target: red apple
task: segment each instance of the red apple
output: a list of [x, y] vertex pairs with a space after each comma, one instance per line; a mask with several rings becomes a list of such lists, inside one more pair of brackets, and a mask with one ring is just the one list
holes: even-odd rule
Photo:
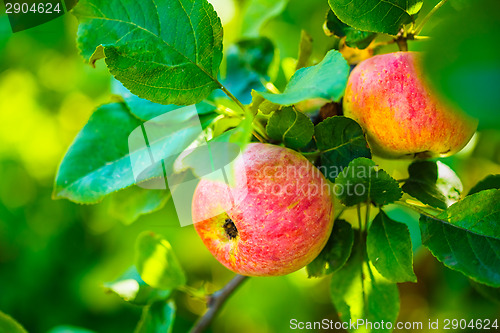
[[[297, 152], [275, 145], [255, 143], [248, 145], [242, 155], [241, 163], [235, 163], [236, 180], [230, 187], [223, 182], [202, 179], [196, 188], [193, 200], [192, 213], [196, 229], [203, 242], [216, 259], [229, 269], [240, 274], [250, 276], [273, 276], [284, 275], [295, 271], [310, 263], [320, 252], [326, 243], [332, 228], [333, 207], [328, 185], [324, 177], [310, 162]], [[220, 207], [231, 207], [220, 215]]]
[[364, 130], [372, 150], [378, 155], [389, 158], [408, 157], [418, 156], [423, 157], [449, 156], [459, 151], [469, 142], [477, 127], [477, 121], [471, 118], [461, 111], [448, 104], [439, 97], [427, 83], [420, 67], [419, 54], [412, 52], [396, 52], [372, 57], [360, 63], [350, 74], [343, 102], [344, 114], [357, 121]]

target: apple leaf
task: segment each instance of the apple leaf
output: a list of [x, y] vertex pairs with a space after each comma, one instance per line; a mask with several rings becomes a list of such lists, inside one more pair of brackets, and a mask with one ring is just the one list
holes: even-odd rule
[[261, 95], [268, 100], [274, 103], [282, 105], [291, 105], [308, 99], [321, 98], [332, 101], [339, 101], [343, 95], [346, 86], [349, 73], [349, 66], [341, 54], [335, 50], [331, 50], [326, 55], [322, 61], [316, 65], [299, 69], [292, 77], [288, 83], [283, 93], [277, 94], [262, 92]]
[[420, 219], [420, 225], [423, 243], [439, 261], [443, 262], [447, 267], [459, 271], [477, 282], [494, 287], [500, 287], [500, 226], [498, 222], [500, 218], [500, 190], [494, 189], [479, 192], [469, 196], [449, 207], [446, 211], [434, 218], [422, 215]]
[[180, 286], [185, 285], [186, 281], [185, 274], [173, 251], [172, 247], [164, 238], [149, 231], [145, 231], [138, 236], [136, 244], [136, 252], [135, 265], [142, 279], [149, 285], [155, 288], [167, 290], [172, 290]]
[[[252, 98], [251, 91], [264, 91], [265, 87], [261, 82], [269, 80], [269, 70], [275, 54], [274, 46], [268, 38], [261, 37], [253, 39], [246, 39], [230, 46], [226, 55], [227, 59], [225, 75], [221, 82], [234, 96], [244, 104], [249, 104]], [[220, 90], [218, 95], [225, 96]]]
[[370, 260], [380, 274], [390, 281], [395, 282], [418, 282], [413, 270], [413, 259], [412, 244], [409, 229], [405, 224], [390, 219], [381, 209], [378, 215], [375, 217], [370, 226], [367, 237], [367, 252]]
[[[182, 107], [174, 104], [167, 104], [167, 105], [155, 103], [137, 96], [133, 94], [118, 81], [113, 79], [112, 89], [113, 93], [121, 97], [129, 109], [132, 114], [144, 121], [150, 120], [161, 115], [178, 109]], [[205, 101], [196, 104], [196, 109], [200, 117], [211, 114], [214, 117], [218, 115], [213, 112], [216, 110], [216, 106]], [[207, 121], [210, 117], [208, 115], [206, 119]]]
[[259, 111], [266, 115], [270, 114], [275, 111], [281, 108], [280, 104], [275, 104], [263, 98], [260, 94], [260, 93], [255, 90], [251, 92], [252, 97], [252, 101], [249, 107], [250, 110], [255, 116]]
[[321, 154], [321, 170], [327, 179], [334, 181], [342, 169], [348, 166], [351, 161], [356, 158], [361, 157], [371, 158], [371, 153], [362, 129], [354, 120], [341, 116], [334, 116], [327, 119], [315, 126], [314, 135], [318, 148]]
[[131, 186], [135, 182], [128, 156], [128, 136], [136, 128], [141, 125], [141, 121], [132, 115], [123, 103], [119, 103], [102, 105], [93, 114], [86, 125], [77, 136], [63, 159], [58, 171], [56, 178], [53, 197], [58, 198], [66, 198], [78, 203], [97, 203], [107, 195], [117, 190]]
[[11, 333], [27, 333], [27, 331], [17, 322], [11, 317], [8, 315], [0, 311], [0, 332]]
[[347, 206], [352, 206], [361, 203], [371, 202], [376, 205], [381, 206], [391, 203], [400, 199], [402, 195], [401, 190], [396, 180], [395, 180], [383, 170], [377, 168], [375, 162], [366, 158], [358, 158], [349, 163], [349, 166], [342, 171], [335, 180], [335, 193], [342, 203]]
[[262, 28], [268, 21], [282, 13], [290, 0], [249, 0], [247, 3], [242, 16], [240, 16], [245, 18], [242, 21], [241, 33], [243, 37], [258, 37]]
[[360, 30], [372, 32], [383, 33], [394, 35], [398, 34], [403, 25], [411, 23], [413, 19], [412, 16], [418, 13], [422, 6], [423, 0], [329, 0], [329, 5], [338, 18], [346, 24]]
[[[373, 323], [382, 321], [394, 323], [397, 318], [400, 305], [398, 288], [396, 284], [387, 280], [379, 274], [373, 266], [362, 259], [359, 249], [359, 239], [354, 243], [353, 252], [350, 259], [339, 271], [335, 272], [332, 276], [330, 287], [331, 298], [340, 318], [344, 322], [354, 322], [358, 320], [365, 320]], [[369, 329], [363, 332], [389, 332], [392, 330], [371, 330]], [[349, 332], [355, 333], [357, 329], [347, 328]]]
[[493, 189], [500, 189], [500, 175], [489, 175], [484, 179], [479, 182], [469, 191], [468, 195], [471, 195], [484, 190]]
[[133, 304], [140, 305], [145, 305], [150, 304], [156, 301], [168, 299], [173, 291], [169, 290], [162, 290], [151, 287], [142, 280], [136, 268], [132, 267], [124, 273], [120, 278], [112, 282], [104, 283], [106, 291], [114, 293], [119, 296], [124, 300]]
[[133, 93], [138, 96], [159, 103], [185, 105], [197, 103], [204, 99], [215, 89], [219, 87], [217, 75], [222, 58], [222, 28], [220, 20], [210, 3], [205, 0], [187, 0], [163, 1], [145, 0], [141, 1], [127, 0], [80, 0], [73, 12], [80, 21], [78, 33], [78, 44], [83, 56], [93, 63], [100, 58], [104, 57], [111, 74]]
[[173, 329], [176, 309], [175, 305], [173, 301], [166, 302], [162, 301], [158, 301], [156, 302], [144, 307], [143, 310], [140, 321], [139, 321], [138, 325], [134, 331], [134, 333], [171, 333]]
[[362, 31], [354, 28], [340, 21], [333, 11], [330, 9], [327, 14], [327, 16], [323, 28], [324, 31], [327, 36], [336, 36], [340, 38], [345, 37], [345, 42], [347, 46], [362, 49], [364, 49], [376, 38], [377, 34], [372, 32]]
[[[88, 122], [77, 136], [63, 159], [58, 171], [53, 194], [53, 198], [65, 198], [78, 203], [92, 204], [100, 201], [107, 195], [137, 183], [131, 161], [142, 162], [145, 166], [148, 162], [150, 167], [144, 170], [145, 174], [141, 174], [141, 180], [162, 176], [164, 172], [159, 162], [163, 161], [166, 171], [170, 172], [176, 155], [180, 154], [200, 136], [202, 129], [194, 109], [180, 111], [176, 113], [168, 113], [168, 124], [162, 121], [144, 123], [133, 115], [123, 103], [114, 103], [101, 106], [93, 113]], [[145, 143], [144, 130], [149, 139], [150, 146]], [[152, 152], [155, 158], [154, 163], [149, 159]], [[133, 147], [129, 145], [130, 141], [134, 143]]]
[[302, 113], [297, 111], [292, 107], [288, 107], [278, 111], [275, 111], [269, 120], [267, 125], [266, 130], [270, 138], [284, 143], [288, 147], [294, 149], [302, 148], [310, 142], [314, 133], [314, 125], [308, 117]]
[[110, 196], [109, 214], [128, 225], [134, 222], [142, 215], [149, 214], [162, 209], [169, 200], [171, 196], [170, 192], [166, 190], [159, 190], [145, 189], [137, 186], [133, 186], [122, 191], [114, 193]]
[[418, 199], [423, 203], [437, 208], [445, 209], [452, 204], [459, 200], [463, 187], [461, 181], [451, 168], [441, 162], [423, 161], [418, 161], [411, 164], [408, 169], [409, 173], [409, 178], [402, 187], [403, 191]]
[[350, 224], [344, 220], [336, 220], [333, 227], [329, 240], [321, 252], [306, 268], [309, 277], [320, 277], [326, 274], [334, 273], [343, 267], [351, 254], [354, 238], [354, 233]]
[[301, 36], [299, 44], [299, 51], [296, 66], [296, 70], [300, 69], [301, 68], [306, 67], [311, 57], [313, 50], [313, 40], [311, 36], [304, 30], [301, 31]]
[[[468, 2], [468, 7], [449, 17], [431, 30], [423, 32], [431, 37], [425, 45], [423, 64], [424, 73], [429, 77], [431, 83], [452, 105], [456, 105], [472, 117], [479, 119], [479, 129], [498, 129], [500, 125], [500, 113], [498, 109], [500, 102], [500, 95], [497, 90], [500, 82], [500, 63], [497, 58], [500, 53], [500, 44], [490, 42], [497, 39], [500, 28], [500, 20], [490, 13], [500, 13], [500, 2], [496, 0], [478, 0]], [[480, 51], [475, 48], [470, 45], [480, 45]], [[450, 1], [452, 4], [457, 1]]]

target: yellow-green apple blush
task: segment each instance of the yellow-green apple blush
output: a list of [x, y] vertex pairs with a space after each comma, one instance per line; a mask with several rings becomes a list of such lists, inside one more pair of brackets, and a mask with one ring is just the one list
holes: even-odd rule
[[358, 122], [365, 132], [370, 146], [375, 154], [386, 158], [419, 157], [425, 158], [449, 156], [459, 151], [469, 142], [477, 127], [477, 121], [442, 100], [426, 82], [420, 67], [419, 54], [412, 52], [397, 52], [375, 56], [364, 61], [354, 68], [349, 78], [343, 102], [344, 115]]
[[[236, 162], [234, 168], [235, 175], [233, 183], [202, 179], [195, 190], [192, 208], [195, 229], [208, 249], [217, 260], [229, 269], [240, 274], [250, 276], [277, 276], [291, 273], [310, 263], [320, 252], [328, 240], [332, 227], [333, 206], [327, 182], [321, 172], [299, 153], [283, 147], [268, 144], [254, 143], [248, 145], [242, 155], [242, 163]], [[228, 207], [222, 213], [220, 207]]]

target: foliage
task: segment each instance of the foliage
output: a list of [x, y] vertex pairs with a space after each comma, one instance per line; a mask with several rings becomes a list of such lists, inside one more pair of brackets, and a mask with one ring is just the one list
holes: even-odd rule
[[[428, 259], [418, 259], [413, 250], [422, 244], [443, 266], [431, 266], [451, 280], [469, 286], [495, 300], [500, 286], [500, 209], [499, 168], [494, 159], [477, 168], [477, 161], [488, 160], [472, 146], [459, 156], [440, 161], [388, 162], [373, 156], [361, 125], [340, 113], [353, 57], [392, 51], [391, 44], [405, 45], [424, 38], [418, 34], [434, 13], [429, 3], [418, 0], [332, 0], [312, 5], [284, 1], [250, 0], [233, 13], [240, 26], [222, 26], [224, 10], [204, 0], [81, 0], [72, 12], [78, 19], [77, 46], [84, 60], [97, 69], [73, 74], [88, 81], [74, 88], [90, 92], [86, 98], [66, 89], [66, 81], [55, 87], [57, 62], [48, 69], [41, 93], [32, 88], [36, 69], [7, 75], [0, 80], [0, 107], [9, 111], [11, 94], [24, 110], [44, 99], [46, 104], [31, 116], [34, 123], [21, 149], [2, 126], [0, 136], [8, 142], [0, 151], [0, 169], [7, 175], [0, 191], [0, 226], [7, 236], [0, 236], [0, 263], [9, 262], [11, 256], [26, 256], [26, 269], [12, 265], [4, 269], [31, 275], [48, 265], [56, 273], [38, 278], [55, 284], [43, 294], [46, 300], [59, 288], [88, 283], [81, 277], [97, 273], [106, 295], [94, 302], [110, 302], [110, 312], [120, 307], [121, 323], [108, 320], [82, 329], [90, 315], [82, 310], [97, 293], [85, 296], [85, 287], [68, 326], [59, 318], [51, 319], [41, 306], [40, 327], [51, 332], [125, 331], [136, 322], [135, 332], [186, 332], [205, 307], [213, 306], [210, 296], [229, 275], [192, 241], [192, 233], [179, 237], [178, 220], [166, 179], [170, 175], [192, 176], [213, 171], [215, 164], [200, 164], [193, 152], [216, 143], [235, 144], [242, 150], [250, 142], [265, 142], [291, 148], [306, 157], [323, 173], [331, 190], [336, 219], [329, 240], [319, 255], [306, 268], [308, 276], [329, 279], [330, 293], [323, 293], [332, 307], [324, 314], [320, 305], [298, 308], [312, 318], [336, 312], [340, 321], [364, 320], [395, 323], [399, 316], [410, 317], [401, 310], [398, 283], [414, 282], [415, 287], [426, 283]], [[424, 42], [423, 69], [431, 84], [451, 103], [479, 120], [480, 128], [498, 132], [498, 43], [494, 43], [499, 21], [492, 15], [499, 3], [488, 0], [443, 5], [448, 12], [430, 33], [432, 39]], [[292, 304], [297, 297], [310, 303], [315, 285], [298, 272], [275, 282], [263, 278], [252, 283], [267, 285], [262, 294], [251, 291], [248, 316], [264, 316], [273, 309]], [[46, 178], [38, 184], [22, 172], [37, 174], [44, 159], [31, 160], [35, 150], [45, 150], [45, 141], [58, 146], [53, 156], [64, 155], [56, 173], [52, 197], [92, 206], [79, 206], [43, 201], [28, 209], [24, 201], [48, 191]], [[29, 239], [43, 239], [23, 252], [10, 240], [23, 233], [22, 228], [29, 230]], [[0, 331], [26, 332], [13, 318], [0, 311]], [[236, 311], [222, 314], [229, 324], [214, 323], [232, 332], [244, 326]], [[16, 171], [15, 182], [9, 183], [8, 160], [17, 158], [32, 171]], [[27, 314], [14, 308], [13, 317], [37, 330]], [[31, 285], [19, 299], [25, 303], [42, 291]], [[32, 129], [53, 126], [52, 142]], [[50, 101], [53, 91], [66, 92], [68, 101]], [[57, 119], [45, 110], [70, 105]], [[29, 153], [22, 152], [27, 142], [45, 140]], [[3, 55], [11, 60], [27, 49], [12, 50]], [[325, 36], [319, 37], [306, 26], [323, 27]], [[58, 137], [60, 125], [69, 123], [72, 130]], [[86, 273], [68, 271], [72, 264], [85, 266]], [[19, 296], [7, 291], [2, 307]], [[288, 311], [272, 325], [275, 329], [289, 318]], [[436, 272], [437, 290], [447, 285]], [[58, 269], [66, 273], [68, 282], [59, 282]], [[262, 329], [257, 323], [249, 321], [249, 331]], [[52, 62], [53, 53], [46, 53], [40, 61]], [[78, 103], [83, 99], [86, 112], [79, 115]], [[5, 125], [22, 121], [17, 118], [6, 118]], [[154, 136], [164, 129], [170, 133], [169, 137]], [[229, 300], [232, 305], [245, 306], [245, 301]], [[50, 156], [52, 174], [58, 158]], [[142, 166], [140, 178], [134, 172], [134, 165]], [[8, 275], [1, 283], [7, 285], [15, 280]], [[403, 287], [401, 304], [408, 302]], [[131, 145], [135, 136], [143, 142]], [[88, 241], [93, 247], [80, 249]], [[27, 86], [14, 92], [11, 87]], [[154, 181], [162, 186], [149, 188]], [[313, 16], [302, 13], [314, 9]], [[10, 46], [1, 40], [2, 49]], [[448, 307], [439, 311], [449, 314]], [[275, 291], [275, 297], [265, 297]]]

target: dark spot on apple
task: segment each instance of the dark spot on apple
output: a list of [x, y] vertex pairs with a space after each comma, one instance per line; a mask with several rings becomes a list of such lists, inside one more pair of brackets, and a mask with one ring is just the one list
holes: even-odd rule
[[238, 235], [238, 231], [234, 223], [230, 218], [226, 218], [224, 223], [223, 226], [225, 232], [229, 239], [235, 239]]

